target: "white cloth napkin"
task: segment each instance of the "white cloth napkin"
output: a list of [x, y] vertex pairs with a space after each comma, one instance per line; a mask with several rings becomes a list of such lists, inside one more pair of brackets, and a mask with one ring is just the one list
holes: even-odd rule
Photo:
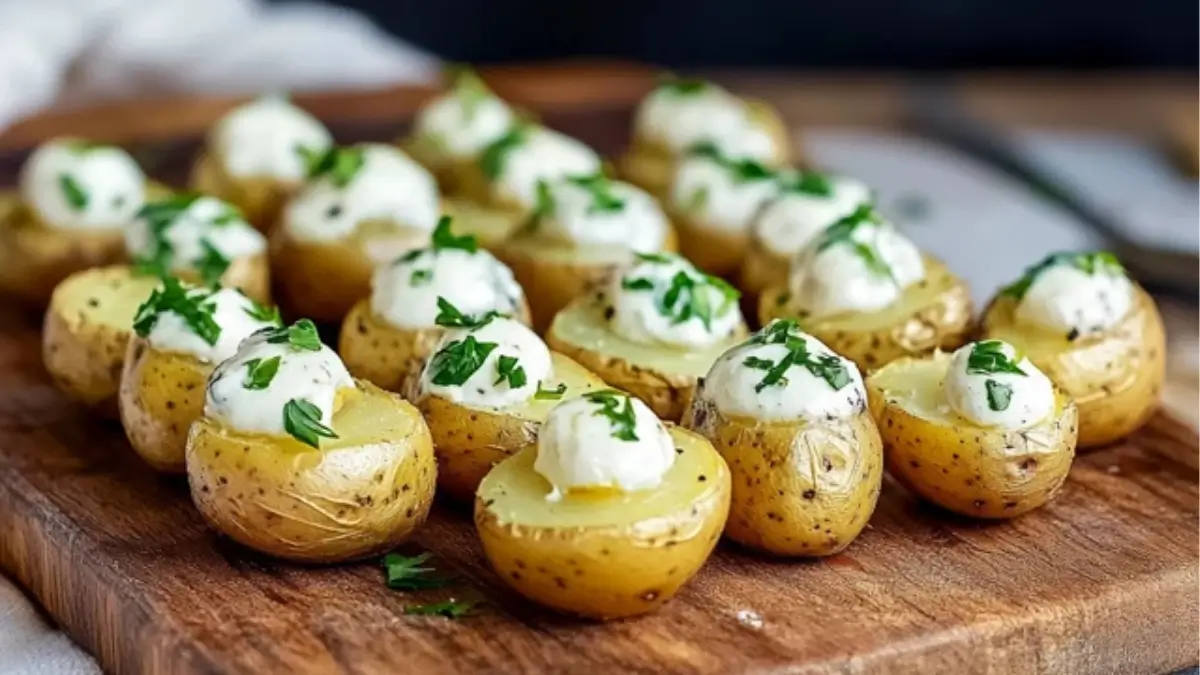
[[94, 660], [77, 647], [67, 636], [46, 623], [21, 592], [6, 579], [0, 575], [0, 675], [93, 675], [101, 672]]

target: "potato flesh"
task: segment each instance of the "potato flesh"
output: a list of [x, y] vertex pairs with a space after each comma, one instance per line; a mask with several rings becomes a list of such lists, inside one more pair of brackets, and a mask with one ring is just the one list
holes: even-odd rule
[[719, 538], [728, 513], [730, 489], [728, 469], [707, 441], [680, 428], [670, 430], [681, 452], [657, 489], [629, 493], [570, 494], [557, 502], [547, 501], [551, 486], [532, 470], [536, 449], [531, 446], [498, 465], [481, 483], [476, 501], [475, 520], [487, 556], [501, 578], [527, 597], [560, 611], [598, 618], [613, 618], [649, 612], [670, 598], [704, 563]]
[[125, 360], [119, 399], [121, 422], [133, 449], [156, 470], [182, 474], [185, 470], [185, 451], [187, 436], [191, 424], [201, 417], [203, 412], [207, 379], [215, 366], [201, 362], [192, 355], [160, 351], [151, 346], [145, 339], [136, 337], [130, 341]]

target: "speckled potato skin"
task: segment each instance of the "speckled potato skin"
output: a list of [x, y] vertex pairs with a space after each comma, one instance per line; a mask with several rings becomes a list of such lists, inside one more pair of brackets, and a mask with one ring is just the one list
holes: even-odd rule
[[159, 281], [153, 278], [132, 276], [128, 267], [117, 266], [83, 271], [69, 277], [55, 289], [44, 319], [43, 330], [43, 359], [45, 367], [58, 387], [71, 398], [94, 409], [101, 416], [113, 419], [118, 418], [118, 396], [125, 352], [132, 333], [132, 321], [138, 307], [150, 294]]
[[331, 323], [341, 321], [358, 301], [370, 295], [374, 264], [359, 248], [349, 241], [335, 242], [311, 242], [299, 241], [289, 237], [283, 228], [279, 228], [271, 238], [271, 271], [275, 280], [278, 304], [290, 316], [311, 318], [316, 321]]
[[286, 202], [294, 191], [300, 187], [300, 182], [292, 183], [282, 182], [266, 177], [230, 177], [208, 151], [202, 151], [194, 163], [189, 182], [190, 189], [219, 198], [238, 207], [247, 221], [264, 233], [269, 232]]
[[120, 383], [119, 404], [121, 422], [132, 447], [145, 461], [158, 471], [173, 473], [185, 473], [185, 450], [189, 428], [203, 413], [206, 383], [214, 365], [203, 363], [191, 355], [161, 351], [152, 347], [147, 340], [135, 335], [129, 342]]
[[708, 438], [727, 463], [732, 475], [732, 504], [724, 535], [746, 546], [780, 556], [828, 556], [843, 550], [860, 534], [874, 512], [880, 492], [883, 472], [883, 452], [879, 433], [867, 408], [852, 417], [818, 422], [799, 421], [780, 423], [724, 414], [700, 394], [686, 413], [682, 424]]
[[1056, 413], [1037, 426], [1021, 431], [1007, 431], [974, 426], [941, 424], [911, 414], [891, 400], [868, 378], [867, 384], [869, 405], [883, 440], [887, 471], [899, 482], [918, 496], [945, 509], [970, 517], [985, 519], [1004, 519], [1018, 516], [1040, 507], [1055, 497], [1066, 479], [1074, 458], [1079, 417], [1077, 408], [1063, 392], [1056, 391], [1058, 406]]
[[323, 441], [319, 451], [289, 438], [235, 431], [205, 417], [194, 423], [187, 442], [186, 463], [192, 498], [203, 517], [215, 529], [246, 546], [278, 558], [307, 563], [330, 563], [364, 558], [387, 551], [406, 540], [427, 518], [436, 483], [436, 466], [429, 431], [416, 409], [398, 397], [360, 380], [357, 403], [347, 403], [333, 418], [333, 429], [342, 437], [335, 442]]
[[[712, 456], [706, 478], [711, 489], [694, 502], [677, 504], [672, 512], [623, 526], [562, 527], [525, 525], [501, 521], [486, 499], [491, 473], [481, 486], [475, 502], [475, 524], [486, 556], [499, 577], [519, 592], [537, 603], [570, 614], [604, 620], [627, 617], [651, 612], [669, 600], [704, 564], [720, 537], [729, 511], [730, 481], [728, 470], [707, 441], [698, 439]], [[531, 471], [536, 448], [528, 448], [498, 465], [497, 469], [512, 461]], [[686, 480], [696, 480], [697, 476], [687, 475]], [[691, 433], [677, 429], [673, 433]]]
[[[607, 282], [622, 264], [615, 262], [592, 262], [581, 256], [571, 260], [539, 255], [539, 249], [528, 247], [523, 236], [519, 235], [496, 247], [495, 256], [511, 269], [517, 281], [527, 292], [535, 330], [544, 333], [557, 313], [575, 299], [582, 296]], [[678, 251], [678, 240], [673, 228], [669, 228], [662, 251], [673, 252]]]
[[757, 307], [757, 301], [768, 288], [786, 286], [788, 279], [790, 260], [785, 256], [781, 256], [769, 250], [751, 233], [747, 240], [745, 256], [741, 264], [738, 276], [738, 287], [742, 292], [744, 297], [750, 299], [752, 307]]
[[1071, 340], [1065, 336], [1049, 335], [1020, 326], [1013, 319], [1015, 300], [1003, 296], [992, 301], [980, 322], [983, 338], [998, 338], [1012, 343], [1074, 400], [1079, 412], [1079, 447], [1090, 448], [1110, 444], [1132, 433], [1145, 424], [1157, 409], [1165, 376], [1165, 332], [1160, 314], [1152, 298], [1140, 286], [1135, 289], [1135, 301], [1130, 312], [1112, 330]]
[[[898, 302], [900, 316], [890, 324], [869, 330], [856, 329], [853, 322], [857, 314], [819, 319], [805, 319], [786, 300], [789, 294], [785, 286], [770, 287], [759, 297], [759, 319], [762, 326], [777, 318], [796, 318], [804, 330], [826, 344], [836, 352], [852, 360], [865, 373], [903, 357], [927, 354], [935, 350], [951, 351], [966, 344], [972, 330], [972, 306], [969, 289], [939, 261], [926, 255], [926, 278], [910, 287]], [[926, 290], [930, 286], [941, 289], [932, 302], [915, 306], [909, 298]]]
[[746, 253], [749, 237], [746, 230], [730, 232], [722, 231], [696, 224], [687, 213], [674, 210], [669, 210], [670, 215], [678, 230], [681, 254], [706, 273], [725, 278], [732, 278], [736, 277]]

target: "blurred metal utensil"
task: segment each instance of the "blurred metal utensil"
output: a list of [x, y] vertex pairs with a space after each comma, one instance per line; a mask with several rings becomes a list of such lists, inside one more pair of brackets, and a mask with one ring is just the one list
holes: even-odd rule
[[1141, 283], [1154, 292], [1170, 294], [1196, 302], [1200, 296], [1200, 256], [1195, 252], [1143, 245], [1131, 239], [1124, 228], [1107, 213], [1092, 206], [1083, 198], [1057, 181], [1017, 150], [1002, 130], [971, 116], [963, 109], [951, 87], [943, 83], [916, 84], [910, 89], [906, 107], [907, 123], [914, 131], [962, 151], [1001, 170], [1024, 183], [1042, 198], [1057, 205], [1085, 226], [1106, 239], [1110, 248]]

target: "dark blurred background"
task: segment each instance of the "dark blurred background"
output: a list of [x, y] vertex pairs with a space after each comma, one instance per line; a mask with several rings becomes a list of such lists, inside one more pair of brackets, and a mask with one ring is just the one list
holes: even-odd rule
[[1041, 68], [1095, 69], [1114, 68], [1194, 69], [1197, 65], [1200, 4], [1194, 0], [899, 0], [612, 0], [608, 1], [468, 0], [399, 1], [393, 0], [337, 0], [341, 4], [367, 12], [390, 31], [445, 58], [480, 63], [586, 56], [617, 56], [673, 67], [708, 66], [749, 66], [882, 69]]

